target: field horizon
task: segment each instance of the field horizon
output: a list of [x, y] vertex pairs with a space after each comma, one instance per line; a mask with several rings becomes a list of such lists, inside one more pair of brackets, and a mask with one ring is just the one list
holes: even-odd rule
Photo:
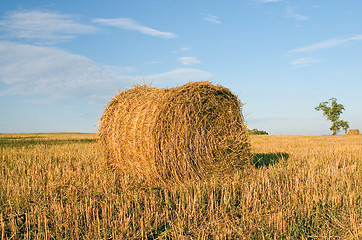
[[217, 239], [362, 239], [362, 136], [329, 135], [250, 135], [252, 168], [238, 171], [222, 179], [215, 178], [202, 181], [195, 181], [177, 185], [163, 186], [142, 184], [126, 176], [120, 177], [110, 169], [104, 158], [95, 133], [0, 133], [0, 239]]

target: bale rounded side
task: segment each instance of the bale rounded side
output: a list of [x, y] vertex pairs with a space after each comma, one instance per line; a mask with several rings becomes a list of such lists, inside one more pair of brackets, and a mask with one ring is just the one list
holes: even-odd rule
[[347, 135], [360, 135], [360, 133], [359, 129], [349, 129], [349, 132], [348, 130]]

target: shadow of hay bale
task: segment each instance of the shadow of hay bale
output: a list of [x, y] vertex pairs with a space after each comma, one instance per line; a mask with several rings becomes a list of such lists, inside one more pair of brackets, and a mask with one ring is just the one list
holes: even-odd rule
[[287, 153], [277, 152], [279, 153], [259, 153], [253, 154], [252, 161], [252, 163], [256, 168], [267, 167], [277, 164], [280, 160], [286, 160], [289, 158], [289, 154]]
[[145, 86], [136, 86], [131, 89], [121, 92], [111, 100], [100, 120], [99, 139], [109, 164], [117, 171], [139, 179], [158, 183], [177, 182], [182, 182], [188, 179], [201, 179], [213, 175], [224, 175], [249, 164], [249, 144], [246, 126], [241, 113], [242, 105], [237, 97], [226, 88], [206, 82], [192, 82], [179, 87], [164, 89]]

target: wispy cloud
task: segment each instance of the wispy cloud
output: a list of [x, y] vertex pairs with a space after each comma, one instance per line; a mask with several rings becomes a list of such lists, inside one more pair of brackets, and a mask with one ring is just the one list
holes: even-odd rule
[[188, 51], [192, 49], [191, 47], [183, 47], [179, 49], [171, 52], [174, 54], [178, 54], [179, 53]]
[[217, 25], [222, 23], [219, 17], [214, 15], [206, 15], [208, 16], [204, 17], [204, 21], [205, 20], [211, 23], [216, 24], [217, 24]]
[[106, 95], [117, 86], [121, 88], [130, 85], [132, 78], [110, 72], [109, 68], [103, 68], [99, 66], [91, 60], [83, 56], [71, 53], [51, 47], [43, 47], [4, 41], [0, 41], [0, 75], [0, 79], [10, 87], [0, 92], [0, 95], [35, 95], [50, 96], [53, 98], [76, 97], [86, 99], [92, 95]]
[[136, 69], [131, 66], [120, 67], [114, 66], [100, 66], [90, 59], [80, 55], [74, 54], [52, 47], [36, 46], [28, 44], [23, 44], [6, 41], [0, 41], [0, 81], [4, 82], [9, 88], [0, 91], [0, 96], [9, 95], [45, 96], [54, 99], [59, 99], [72, 97], [84, 99], [90, 103], [104, 104], [110, 97], [114, 95], [116, 89], [123, 90], [135, 83], [142, 82], [144, 79], [160, 86], [167, 84], [173, 85], [189, 81], [204, 80], [212, 78], [212, 74], [202, 70], [190, 68], [181, 68], [162, 73], [147, 75], [137, 75]]
[[155, 64], [159, 64], [162, 62], [158, 60], [150, 60], [152, 61], [147, 61], [146, 64], [150, 64], [151, 65]]
[[200, 60], [198, 58], [194, 57], [181, 57], [177, 59], [184, 65], [192, 65], [200, 63]]
[[266, 3], [275, 2], [279, 2], [284, 0], [261, 0], [261, 2]]
[[191, 50], [191, 47], [182, 47], [182, 49], [181, 47], [179, 51], [182, 52], [188, 51]]
[[46, 11], [20, 11], [18, 12], [9, 12], [0, 22], [0, 30], [6, 33], [3, 35], [13, 38], [33, 40], [39, 41], [43, 43], [49, 44], [73, 38], [79, 34], [84, 34], [95, 33], [98, 29], [97, 27], [85, 24], [79, 23], [75, 17], [71, 15], [62, 14]]
[[345, 38], [335, 38], [324, 41], [314, 44], [299, 48], [293, 49], [288, 51], [289, 54], [295, 53], [308, 52], [314, 51], [322, 49], [332, 48], [337, 47], [341, 45], [345, 44], [349, 42], [358, 41], [362, 41], [362, 35], [356, 35], [356, 36]]
[[290, 18], [292, 18], [296, 20], [301, 21], [309, 20], [310, 18], [307, 16], [302, 15], [298, 14], [295, 12], [295, 8], [293, 7], [287, 7], [286, 10], [286, 16]]
[[152, 81], [156, 84], [154, 85], [159, 85], [165, 86], [166, 84], [170, 84], [171, 86], [175, 86], [175, 84], [180, 84], [178, 85], [184, 84], [191, 81], [210, 80], [214, 75], [212, 73], [198, 69], [190, 68], [179, 68], [163, 73], [156, 74], [150, 75], [145, 77], [146, 80], [154, 80]]
[[310, 66], [314, 63], [322, 61], [320, 60], [322, 59], [305, 58], [300, 58], [293, 60], [290, 64], [290, 66], [294, 69], [304, 67]]
[[117, 18], [111, 19], [99, 18], [92, 21], [95, 23], [122, 28], [124, 29], [137, 31], [144, 34], [154, 36], [166, 38], [173, 38], [177, 37], [177, 35], [173, 33], [169, 32], [163, 32], [140, 24], [134, 20], [129, 18]]

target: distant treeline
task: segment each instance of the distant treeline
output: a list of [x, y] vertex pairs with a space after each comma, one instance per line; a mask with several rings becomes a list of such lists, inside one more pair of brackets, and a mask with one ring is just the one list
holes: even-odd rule
[[250, 129], [248, 130], [250, 135], [267, 135], [269, 134], [265, 131], [261, 130], [259, 130], [255, 128], [256, 129]]

